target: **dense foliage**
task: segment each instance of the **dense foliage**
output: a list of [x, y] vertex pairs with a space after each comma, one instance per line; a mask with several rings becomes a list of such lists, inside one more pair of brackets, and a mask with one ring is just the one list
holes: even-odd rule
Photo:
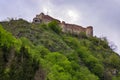
[[61, 29], [58, 24], [54, 21], [47, 24], [42, 23], [38, 24], [30, 23], [22, 19], [16, 20], [11, 19], [13, 20], [8, 21], [0, 22], [0, 70], [0, 80], [119, 80], [120, 78], [120, 56], [115, 53], [108, 45], [107, 39], [103, 39], [95, 37], [88, 37], [84, 35], [80, 35], [78, 36], [70, 34], [66, 34], [61, 32]]

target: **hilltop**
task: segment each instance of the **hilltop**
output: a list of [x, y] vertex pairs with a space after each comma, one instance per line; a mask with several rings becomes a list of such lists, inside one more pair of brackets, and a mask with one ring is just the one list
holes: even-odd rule
[[87, 28], [85, 28], [81, 26], [75, 24], [65, 23], [65, 21], [62, 21], [62, 22], [59, 20], [52, 17], [48, 15], [43, 14], [45, 13], [40, 13], [38, 16], [37, 14], [35, 18], [33, 18], [33, 23], [48, 23], [52, 21], [56, 21], [62, 30], [61, 31], [65, 33], [69, 33], [73, 34], [78, 35], [81, 33], [87, 34], [85, 35], [87, 36], [93, 36], [93, 27], [91, 26], [87, 26]]
[[63, 32], [59, 23], [55, 21], [51, 21], [46, 23], [37, 23], [39, 24], [27, 22], [26, 20], [20, 19], [17, 20], [11, 19], [12, 20], [0, 22], [0, 80], [120, 80], [120, 56], [111, 49], [107, 42], [106, 38], [98, 38], [94, 36], [87, 36], [85, 32], [75, 35], [77, 34], [65, 33]]

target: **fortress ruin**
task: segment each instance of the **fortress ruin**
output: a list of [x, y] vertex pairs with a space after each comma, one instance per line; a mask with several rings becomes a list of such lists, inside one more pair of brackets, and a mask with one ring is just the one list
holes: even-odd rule
[[46, 15], [43, 13], [40, 14], [35, 16], [37, 17], [33, 18], [33, 23], [48, 23], [52, 21], [57, 21], [59, 25], [62, 29], [62, 32], [67, 33], [75, 34], [78, 35], [83, 32], [87, 35], [85, 36], [89, 36], [87, 37], [92, 36], [93, 36], [93, 27], [91, 26], [89, 26], [85, 28], [81, 26], [73, 24], [65, 23], [63, 20], [62, 22], [48, 15]]

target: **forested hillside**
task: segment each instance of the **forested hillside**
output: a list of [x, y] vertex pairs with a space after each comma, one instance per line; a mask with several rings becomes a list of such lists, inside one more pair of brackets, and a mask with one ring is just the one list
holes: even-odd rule
[[83, 32], [79, 35], [75, 35], [67, 33], [63, 33], [62, 34], [61, 29], [55, 21], [53, 21], [47, 24], [42, 23], [40, 24], [36, 24], [28, 22], [22, 19], [16, 20], [12, 19], [8, 21], [4, 21], [0, 22], [0, 80], [120, 80], [120, 56], [112, 50], [108, 44], [108, 41], [104, 38], [91, 37], [87, 37]]

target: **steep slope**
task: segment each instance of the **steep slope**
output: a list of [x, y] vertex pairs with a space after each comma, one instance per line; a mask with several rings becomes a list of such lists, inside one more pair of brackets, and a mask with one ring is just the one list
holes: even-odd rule
[[119, 75], [120, 67], [120, 56], [113, 52], [111, 48], [108, 45], [108, 41], [107, 43], [106, 39], [102, 39], [95, 37], [88, 37], [84, 34], [76, 35], [62, 33], [60, 28], [59, 27], [56, 22], [51, 22], [47, 24], [36, 24], [30, 23], [22, 19], [18, 19], [20, 20], [13, 20], [1, 22], [0, 23], [3, 26], [0, 26], [0, 63], [1, 67], [0, 72], [0, 79], [3, 80], [119, 80], [120, 78], [120, 73]]

